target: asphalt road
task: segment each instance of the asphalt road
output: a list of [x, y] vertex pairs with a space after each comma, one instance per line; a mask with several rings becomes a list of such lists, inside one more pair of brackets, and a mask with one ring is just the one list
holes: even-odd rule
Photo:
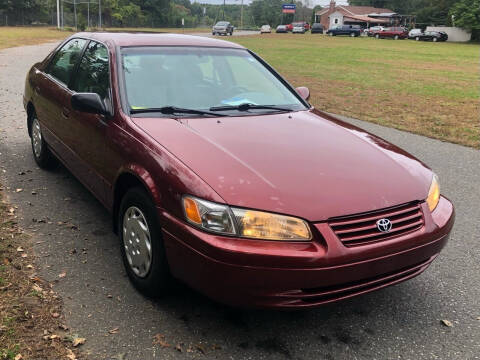
[[[393, 287], [318, 309], [298, 312], [283, 312], [232, 310], [217, 304], [182, 286], [170, 296], [157, 301], [146, 300], [131, 287], [122, 266], [117, 238], [112, 234], [109, 215], [87, 190], [62, 167], [52, 172], [41, 171], [34, 163], [26, 130], [26, 115], [22, 106], [22, 94], [26, 72], [33, 63], [43, 58], [54, 45], [46, 44], [4, 50], [0, 52], [0, 179], [11, 202], [17, 205], [21, 225], [31, 233], [37, 258], [36, 267], [41, 276], [56, 283], [55, 288], [64, 300], [68, 324], [74, 332], [87, 339], [83, 349], [91, 354], [91, 359], [183, 359], [187, 358], [256, 359], [480, 359], [480, 248], [479, 244], [480, 222], [480, 151], [354, 120], [349, 120], [403, 147], [431, 166], [439, 175], [443, 191], [456, 205], [457, 219], [449, 244], [435, 263], [421, 276]], [[170, 347], [152, 346], [154, 334], [163, 334], [170, 345], [181, 344], [182, 353]], [[451, 320], [453, 327], [446, 327], [439, 322], [443, 319]], [[119, 331], [113, 335], [107, 332], [115, 328]], [[61, 279], [58, 275], [64, 272], [66, 276]]]

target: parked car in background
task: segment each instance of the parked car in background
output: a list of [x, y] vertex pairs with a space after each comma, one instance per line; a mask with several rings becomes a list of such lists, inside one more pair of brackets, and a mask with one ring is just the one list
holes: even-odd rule
[[292, 30], [292, 33], [300, 33], [304, 34], [306, 31], [305, 27], [301, 25], [296, 25], [298, 26], [294, 26]]
[[271, 29], [270, 25], [263, 25], [260, 30], [261, 35], [262, 34], [267, 33], [271, 33]]
[[448, 40], [448, 36], [449, 35], [444, 32], [430, 31], [426, 31], [423, 33], [415, 36], [415, 40], [418, 41], [431, 41], [435, 42], [446, 41]]
[[417, 36], [423, 34], [423, 33], [422, 29], [412, 29], [410, 30], [408, 35], [409, 39], [415, 39], [416, 37]]
[[276, 29], [276, 33], [287, 33], [288, 31], [287, 25], [278, 25]]
[[340, 25], [342, 26], [337, 26], [330, 28], [327, 32], [327, 34], [331, 36], [346, 35], [353, 37], [357, 37], [360, 36], [362, 31], [360, 26], [358, 25]]
[[296, 22], [292, 23], [292, 30], [293, 32], [293, 28], [296, 27], [302, 26], [306, 29], [304, 30], [310, 30], [310, 26], [308, 22]]
[[[73, 34], [43, 60], [33, 65], [27, 75], [23, 100], [33, 157], [40, 168], [49, 169], [60, 160], [110, 212], [127, 276], [139, 291], [149, 296], [167, 295], [173, 277], [219, 302], [242, 307], [305, 309], [353, 297], [410, 279], [422, 273], [437, 257], [447, 242], [454, 223], [454, 208], [450, 201], [441, 195], [438, 177], [427, 166], [402, 149], [308, 104], [310, 92], [306, 87], [294, 88], [263, 60], [239, 44], [203, 37], [174, 34], [85, 33]], [[385, 296], [368, 299], [386, 307]], [[416, 297], [425, 296], [421, 286], [412, 288]], [[423, 282], [438, 280], [439, 274], [433, 273]], [[406, 293], [397, 288], [398, 297]], [[52, 183], [57, 172], [48, 177]]]
[[293, 29], [293, 24], [287, 24], [286, 27], [287, 27], [287, 31], [291, 32]]
[[408, 33], [406, 29], [402, 27], [389, 27], [391, 28], [386, 28], [381, 31], [375, 33], [375, 38], [379, 39], [382, 38], [390, 38], [395, 40], [408, 38]]
[[324, 29], [322, 24], [318, 23], [313, 23], [311, 27], [311, 32], [312, 34], [317, 33], [323, 34]]
[[384, 29], [384, 27], [382, 26], [374, 26], [364, 30], [364, 32], [366, 32], [368, 36], [374, 36], [376, 32], [383, 31]]
[[220, 21], [215, 24], [212, 29], [212, 35], [232, 35], [234, 30], [234, 29], [233, 25], [229, 22], [224, 21]]

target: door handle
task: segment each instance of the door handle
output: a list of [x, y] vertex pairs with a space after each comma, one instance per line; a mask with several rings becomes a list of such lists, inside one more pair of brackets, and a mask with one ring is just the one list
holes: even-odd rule
[[62, 110], [62, 116], [67, 119], [68, 117], [69, 119], [70, 114], [70, 110], [68, 108], [64, 107]]

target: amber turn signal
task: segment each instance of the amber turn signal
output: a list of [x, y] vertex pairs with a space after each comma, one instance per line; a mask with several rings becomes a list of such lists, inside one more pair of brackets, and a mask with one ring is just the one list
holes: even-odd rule
[[198, 209], [196, 202], [191, 198], [187, 197], [184, 197], [183, 200], [184, 204], [185, 214], [188, 220], [194, 223], [198, 224], [202, 224], [201, 216]]
[[438, 177], [434, 174], [430, 188], [428, 196], [426, 200], [427, 203], [431, 212], [432, 211], [437, 207], [440, 199], [440, 187], [438, 181]]

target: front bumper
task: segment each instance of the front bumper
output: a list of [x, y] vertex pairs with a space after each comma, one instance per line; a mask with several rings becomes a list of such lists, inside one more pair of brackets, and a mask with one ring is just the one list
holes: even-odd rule
[[326, 223], [312, 224], [312, 230], [315, 234], [314, 241], [302, 243], [286, 243], [240, 239], [213, 235], [195, 229], [161, 210], [164, 244], [172, 274], [204, 294], [220, 302], [239, 307], [298, 308], [312, 307], [352, 297], [404, 281], [418, 275], [425, 270], [445, 246], [454, 222], [454, 208], [443, 196], [433, 214], [428, 211], [426, 204], [422, 205], [426, 225], [420, 230], [389, 240], [352, 248], [344, 247]]

